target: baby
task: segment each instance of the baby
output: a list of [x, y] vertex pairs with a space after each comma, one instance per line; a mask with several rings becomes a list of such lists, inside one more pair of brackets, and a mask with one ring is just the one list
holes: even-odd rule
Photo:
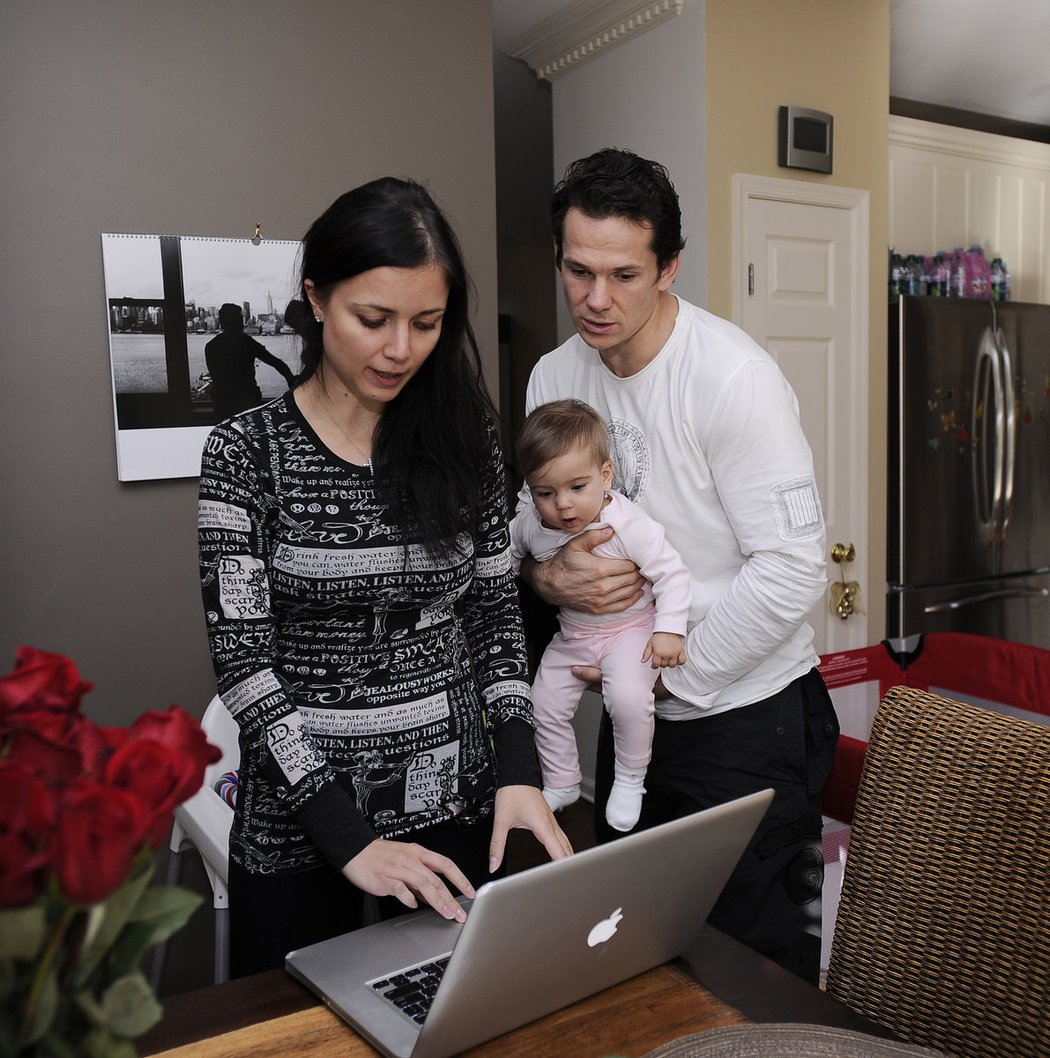
[[559, 630], [544, 653], [533, 686], [534, 719], [546, 801], [556, 811], [579, 799], [581, 772], [572, 721], [586, 685], [570, 672], [574, 664], [601, 668], [603, 700], [613, 724], [615, 759], [614, 781], [606, 809], [608, 825], [629, 832], [638, 821], [644, 792], [643, 779], [651, 756], [654, 704], [653, 686], [660, 669], [685, 663], [684, 639], [691, 596], [691, 579], [678, 553], [666, 542], [662, 527], [627, 498], [611, 489], [613, 474], [608, 430], [598, 412], [578, 400], [560, 400], [539, 406], [528, 416], [517, 444], [518, 456], [534, 505], [522, 507], [511, 524], [511, 557], [516, 572], [527, 554], [540, 562], [550, 558], [571, 538], [598, 525], [613, 527], [616, 535], [595, 549], [595, 554], [633, 560], [647, 581], [643, 597], [624, 612], [603, 617], [566, 609], [559, 610]]

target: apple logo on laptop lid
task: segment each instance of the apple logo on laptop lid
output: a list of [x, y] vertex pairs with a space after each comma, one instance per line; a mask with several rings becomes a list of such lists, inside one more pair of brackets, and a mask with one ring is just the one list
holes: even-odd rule
[[587, 941], [589, 947], [593, 947], [606, 942], [617, 932], [618, 924], [623, 919], [622, 908], [617, 908], [609, 917], [601, 920], [591, 928]]

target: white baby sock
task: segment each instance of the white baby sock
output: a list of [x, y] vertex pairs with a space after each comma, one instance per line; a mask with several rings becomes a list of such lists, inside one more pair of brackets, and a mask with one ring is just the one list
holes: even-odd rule
[[606, 807], [606, 819], [609, 825], [615, 829], [624, 832], [629, 831], [637, 824], [640, 814], [642, 800], [645, 790], [643, 782], [646, 771], [645, 767], [636, 768], [627, 766], [615, 760], [614, 780]]
[[552, 812], [565, 808], [579, 800], [581, 789], [580, 784], [578, 783], [567, 787], [561, 788], [544, 787], [542, 792], [545, 799]]

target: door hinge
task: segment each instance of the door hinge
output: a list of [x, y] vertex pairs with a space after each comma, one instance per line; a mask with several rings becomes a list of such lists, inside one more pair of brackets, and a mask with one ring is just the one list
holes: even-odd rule
[[748, 268], [748, 296], [754, 296], [755, 291], [754, 282], [754, 267], [753, 263], [749, 263]]

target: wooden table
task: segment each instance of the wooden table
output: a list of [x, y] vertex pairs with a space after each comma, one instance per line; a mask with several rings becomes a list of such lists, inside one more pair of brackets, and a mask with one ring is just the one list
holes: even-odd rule
[[[855, 1029], [887, 1038], [890, 1034], [803, 981], [708, 926], [692, 949], [681, 959], [641, 975], [465, 1053], [472, 1058], [584, 1058], [617, 1055], [632, 1058], [688, 1033], [746, 1022], [806, 1022]], [[168, 998], [162, 1022], [138, 1041], [140, 1054], [168, 1058], [286, 1058], [373, 1058], [378, 1053], [291, 977], [279, 970]]]

